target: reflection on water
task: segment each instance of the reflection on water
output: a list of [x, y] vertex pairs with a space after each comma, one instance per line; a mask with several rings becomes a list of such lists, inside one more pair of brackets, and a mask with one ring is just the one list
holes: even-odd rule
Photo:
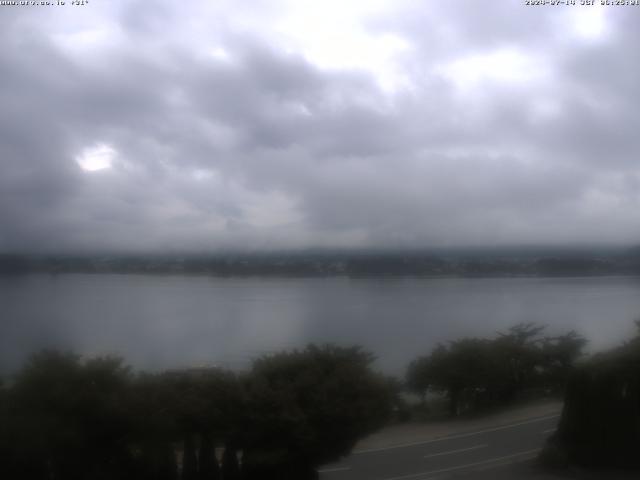
[[0, 368], [5, 371], [17, 368], [29, 352], [42, 347], [68, 348], [87, 354], [117, 353], [124, 356], [133, 366], [150, 369], [215, 363], [234, 368], [244, 368], [251, 358], [266, 352], [303, 345], [312, 341], [362, 345], [379, 356], [378, 367], [389, 373], [400, 374], [411, 359], [428, 351], [435, 343], [466, 335], [490, 335], [515, 323], [533, 321], [549, 325], [550, 333], [574, 328], [591, 340], [590, 349], [606, 348], [628, 337], [634, 332], [633, 319], [640, 317], [640, 280], [632, 278], [371, 279], [225, 279], [202, 277], [122, 275], [29, 275], [0, 278]]

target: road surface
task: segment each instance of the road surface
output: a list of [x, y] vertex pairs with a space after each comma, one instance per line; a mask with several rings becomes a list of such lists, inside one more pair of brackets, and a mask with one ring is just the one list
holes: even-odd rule
[[319, 470], [321, 480], [429, 480], [438, 478], [455, 477], [472, 479], [476, 478], [509, 477], [496, 473], [506, 466], [531, 461], [537, 454], [546, 440], [555, 429], [559, 418], [559, 414], [552, 414], [522, 420], [503, 425], [491, 426], [477, 430], [454, 434], [444, 437], [391, 446], [358, 451], [341, 462], [323, 467]]

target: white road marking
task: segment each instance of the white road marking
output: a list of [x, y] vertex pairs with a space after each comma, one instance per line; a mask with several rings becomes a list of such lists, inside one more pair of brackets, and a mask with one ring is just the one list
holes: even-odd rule
[[488, 444], [480, 444], [482, 445], [478, 445], [466, 448], [459, 449], [443, 452], [433, 454], [425, 455], [424, 458], [430, 458], [434, 457], [447, 455], [473, 450], [481, 448], [485, 448], [488, 447]]
[[318, 473], [330, 473], [335, 472], [346, 471], [350, 470], [351, 467], [334, 467], [336, 468], [332, 468], [322, 469], [318, 470]]
[[539, 452], [541, 449], [533, 449], [505, 456], [494, 458], [472, 463], [446, 468], [435, 470], [387, 478], [383, 480], [402, 480], [421, 477], [425, 480], [424, 476], [428, 476], [452, 471], [498, 462], [517, 457], [528, 455]]
[[386, 447], [375, 448], [356, 451], [351, 454], [355, 455], [364, 454], [390, 450], [428, 444], [443, 441], [458, 439], [501, 430], [552, 419], [560, 416], [560, 414], [555, 414], [507, 425], [485, 429], [474, 432], [440, 437], [435, 439], [394, 445]]

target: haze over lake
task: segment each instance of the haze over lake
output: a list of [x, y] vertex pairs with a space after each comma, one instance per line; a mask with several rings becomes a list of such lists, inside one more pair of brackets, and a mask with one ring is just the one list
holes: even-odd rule
[[[163, 368], [212, 363], [243, 369], [255, 355], [314, 342], [358, 343], [379, 356], [378, 366], [386, 372], [400, 373], [411, 359], [442, 341], [470, 335], [488, 335], [525, 320], [549, 324], [550, 334], [573, 328], [591, 340], [590, 349], [606, 348], [631, 334], [640, 311], [640, 232], [639, 101], [640, 65], [631, 46], [640, 42], [639, 8], [579, 4], [558, 8], [532, 8], [520, 0], [489, 3], [467, 0], [456, 3], [404, 0], [193, 2], [156, 1], [151, 10], [141, 1], [113, 0], [43, 8], [33, 5], [4, 5], [0, 19], [2, 88], [0, 104], [0, 371], [15, 370], [32, 351], [46, 346], [72, 349], [84, 354], [121, 354], [137, 368]], [[372, 252], [394, 252], [393, 261], [369, 262]], [[513, 260], [523, 248], [541, 252]], [[464, 260], [465, 251], [478, 253], [479, 262]], [[377, 275], [415, 278], [365, 279]], [[554, 248], [573, 258], [556, 258]], [[474, 275], [504, 278], [469, 279]]]
[[0, 302], [3, 320], [0, 324], [0, 371], [7, 372], [17, 369], [30, 352], [43, 347], [67, 348], [86, 355], [109, 354], [123, 355], [135, 368], [160, 369], [209, 364], [241, 369], [259, 354], [303, 346], [309, 342], [335, 342], [343, 345], [358, 344], [378, 355], [377, 367], [389, 374], [401, 374], [410, 360], [429, 351], [435, 344], [465, 336], [489, 336], [516, 323], [530, 321], [549, 325], [549, 334], [575, 329], [590, 340], [589, 350], [594, 351], [614, 345], [629, 337], [634, 330], [633, 320], [640, 316], [640, 279], [631, 277], [553, 278], [449, 278], [353, 279], [336, 277], [324, 278], [245, 278], [227, 279], [199, 276], [167, 276], [80, 274], [54, 275], [34, 274], [15, 277], [0, 277]]

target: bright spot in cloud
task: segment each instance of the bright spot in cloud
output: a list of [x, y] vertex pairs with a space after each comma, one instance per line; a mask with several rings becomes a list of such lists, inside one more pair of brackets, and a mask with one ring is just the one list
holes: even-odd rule
[[589, 40], [594, 40], [603, 36], [606, 32], [607, 28], [607, 24], [605, 12], [605, 8], [597, 5], [592, 5], [579, 8], [571, 9], [569, 20], [575, 34], [580, 37]]
[[231, 57], [226, 49], [223, 48], [219, 46], [216, 47], [211, 49], [209, 53], [216, 60], [224, 62], [228, 62], [231, 61]]
[[195, 169], [190, 172], [191, 178], [196, 181], [200, 182], [214, 179], [218, 176], [217, 173], [211, 170], [199, 169]]
[[410, 45], [404, 38], [395, 34], [387, 33], [375, 34], [365, 27], [368, 18], [381, 15], [390, 8], [390, 3], [378, 1], [364, 1], [343, 2], [335, 0], [327, 0], [323, 2], [299, 0], [290, 4], [291, 9], [287, 13], [275, 26], [277, 32], [283, 37], [285, 45], [290, 44], [297, 45], [307, 60], [321, 68], [332, 69], [359, 69], [366, 70], [374, 74], [383, 89], [392, 91], [406, 85], [406, 79], [396, 61], [398, 55], [409, 49]]
[[478, 54], [462, 58], [436, 68], [436, 71], [450, 80], [462, 91], [471, 91], [481, 83], [486, 81], [504, 83], [526, 83], [544, 75], [545, 68], [533, 58], [513, 49], [502, 49], [488, 54]]
[[72, 55], [78, 55], [82, 56], [95, 54], [96, 50], [107, 47], [116, 47], [121, 40], [122, 36], [118, 26], [106, 24], [94, 29], [84, 29], [75, 31], [63, 32], [52, 35], [52, 38], [55, 44], [64, 51]]
[[78, 164], [84, 171], [91, 172], [98, 171], [110, 168], [116, 155], [116, 150], [105, 144], [99, 144], [92, 147], [84, 149], [75, 159]]

